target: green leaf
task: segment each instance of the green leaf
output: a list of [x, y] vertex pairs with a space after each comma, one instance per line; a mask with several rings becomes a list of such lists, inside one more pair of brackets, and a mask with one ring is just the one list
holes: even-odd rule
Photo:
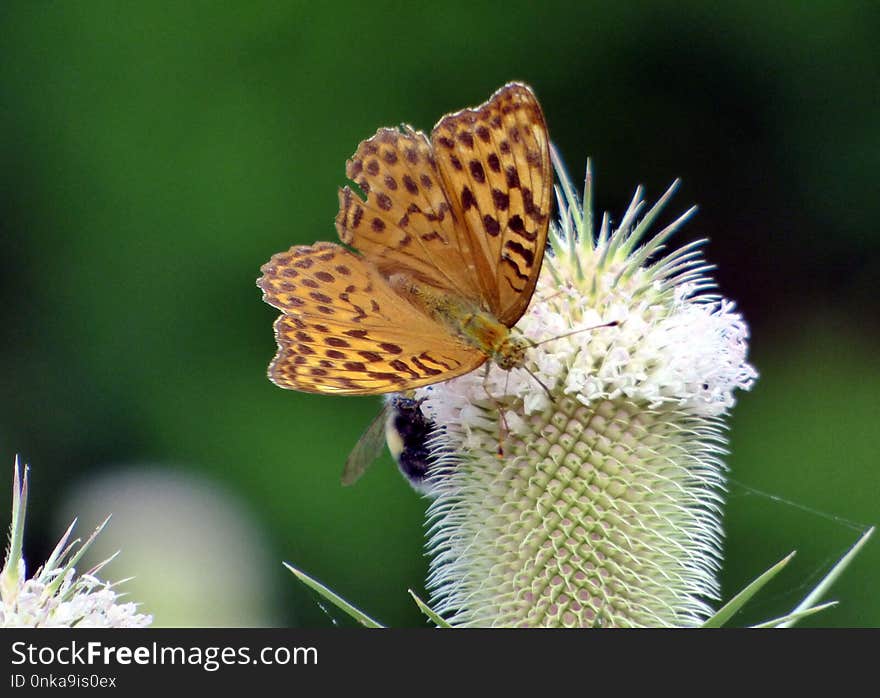
[[384, 628], [381, 624], [371, 618], [325, 586], [300, 570], [285, 562], [284, 565], [303, 583], [315, 591], [359, 623], [369, 628]]
[[734, 615], [762, 588], [784, 568], [796, 552], [792, 552], [749, 584], [711, 617], [705, 621], [702, 627], [707, 628], [715, 628], [722, 627]]
[[866, 531], [852, 547], [836, 564], [819, 583], [789, 615], [795, 617], [782, 623], [779, 627], [791, 627], [802, 617], [801, 612], [813, 608], [815, 603], [825, 594], [863, 547], [876, 528], [872, 527]]
[[794, 612], [778, 618], [755, 625], [749, 627], [757, 629], [767, 628], [786, 627], [784, 623], [794, 622], [800, 619], [827, 609], [833, 606], [837, 605], [838, 601], [833, 601], [818, 605], [802, 611]]
[[408, 589], [408, 592], [414, 600], [416, 604], [422, 612], [440, 628], [449, 628], [453, 627], [434, 611], [413, 592], [412, 589]]

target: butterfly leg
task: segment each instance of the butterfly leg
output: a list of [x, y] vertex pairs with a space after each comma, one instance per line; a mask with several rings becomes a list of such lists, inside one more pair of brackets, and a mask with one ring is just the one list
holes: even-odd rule
[[538, 303], [546, 303], [553, 299], [558, 297], [564, 293], [568, 292], [568, 288], [563, 288], [543, 298], [538, 299]]
[[[504, 444], [510, 431], [505, 417], [503, 404], [492, 395], [489, 389], [488, 381], [491, 365], [488, 361], [485, 365], [483, 384], [484, 390], [489, 400], [493, 405], [497, 411], [499, 419], [498, 442], [496, 456], [501, 460], [504, 456]], [[509, 371], [507, 374], [509, 381]]]

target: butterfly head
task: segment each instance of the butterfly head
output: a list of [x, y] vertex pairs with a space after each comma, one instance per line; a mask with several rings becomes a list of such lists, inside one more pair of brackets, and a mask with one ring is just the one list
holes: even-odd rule
[[532, 345], [530, 341], [522, 335], [508, 333], [494, 350], [492, 358], [499, 367], [505, 370], [522, 367], [524, 366], [526, 352]]

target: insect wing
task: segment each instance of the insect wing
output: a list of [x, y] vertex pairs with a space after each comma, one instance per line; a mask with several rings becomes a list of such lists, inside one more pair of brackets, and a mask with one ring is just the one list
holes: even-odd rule
[[364, 473], [371, 464], [378, 458], [385, 446], [386, 440], [386, 423], [393, 408], [392, 402], [386, 401], [379, 412], [362, 434], [346, 460], [341, 479], [342, 484], [348, 486], [354, 484]]

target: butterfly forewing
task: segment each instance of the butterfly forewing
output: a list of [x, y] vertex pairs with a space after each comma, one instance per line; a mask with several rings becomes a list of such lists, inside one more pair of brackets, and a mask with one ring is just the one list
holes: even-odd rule
[[545, 248], [552, 202], [552, 174], [546, 125], [539, 105], [530, 88], [512, 82], [500, 90], [484, 105], [445, 116], [434, 128], [432, 140], [436, 158], [453, 210], [466, 224], [463, 230], [480, 250], [483, 257], [476, 265], [487, 308], [505, 325], [512, 326], [524, 313], [535, 287]]
[[385, 128], [361, 144], [345, 169], [347, 174], [367, 196], [365, 201], [348, 186], [339, 191], [340, 209], [336, 219], [336, 227], [341, 240], [358, 250], [387, 278], [396, 273], [404, 273], [414, 280], [450, 291], [479, 305], [480, 295], [469, 237], [461, 234], [461, 223], [455, 219], [436, 166], [431, 146], [423, 133], [406, 128], [402, 131]]
[[312, 246], [299, 246], [275, 255], [262, 267], [263, 275], [258, 283], [263, 290], [265, 301], [283, 311], [274, 324], [278, 351], [269, 368], [270, 379], [281, 387], [316, 393], [376, 394], [414, 388], [468, 372], [483, 363], [486, 357], [478, 350], [463, 343], [397, 295], [377, 269], [343, 247], [330, 243], [317, 243]]

